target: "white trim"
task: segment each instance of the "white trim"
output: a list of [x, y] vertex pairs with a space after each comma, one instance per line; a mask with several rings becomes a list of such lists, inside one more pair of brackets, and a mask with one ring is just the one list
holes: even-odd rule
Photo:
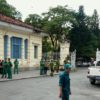
[[42, 32], [40, 34], [42, 37], [47, 36], [49, 36], [49, 34]]
[[41, 44], [33, 42], [31, 43], [34, 45], [39, 46]]
[[33, 30], [28, 28], [23, 27], [16, 25], [15, 25], [8, 23], [0, 21], [0, 28], [14, 31], [18, 31], [28, 33], [33, 33]]
[[15, 25], [8, 23], [0, 21], [0, 29], [3, 29], [9, 31], [10, 30], [11, 31], [23, 33], [28, 33], [33, 34], [40, 37], [48, 36], [49, 35], [43, 32], [37, 33], [33, 30], [35, 29], [31, 29], [27, 28], [21, 26]]

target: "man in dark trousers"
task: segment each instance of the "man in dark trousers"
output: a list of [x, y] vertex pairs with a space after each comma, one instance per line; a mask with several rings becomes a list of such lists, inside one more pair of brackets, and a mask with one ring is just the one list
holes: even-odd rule
[[45, 61], [44, 70], [44, 74], [47, 75], [48, 65], [48, 63], [46, 59]]
[[15, 59], [14, 64], [14, 75], [17, 71], [17, 75], [19, 72], [19, 68], [18, 67], [19, 63], [17, 59]]
[[51, 60], [50, 65], [50, 69], [51, 71], [50, 76], [53, 76], [54, 74], [54, 65], [53, 60]]
[[7, 66], [8, 68], [7, 63], [7, 59], [6, 57], [4, 61], [2, 61], [2, 69], [3, 67], [2, 72], [2, 78], [5, 78], [3, 77], [7, 78]]
[[2, 60], [0, 60], [0, 74], [2, 74]]
[[12, 61], [11, 63], [10, 58], [8, 58], [7, 66], [8, 68], [7, 72], [8, 74], [8, 79], [12, 79]]
[[43, 59], [41, 59], [40, 64], [40, 75], [43, 75], [44, 73], [44, 65], [45, 67]]
[[65, 67], [64, 65], [65, 69], [65, 71], [60, 75], [59, 84], [60, 90], [59, 97], [63, 99], [61, 100], [69, 100], [69, 95], [71, 94], [70, 83], [70, 79], [69, 74], [71, 69], [69, 65], [67, 63]]

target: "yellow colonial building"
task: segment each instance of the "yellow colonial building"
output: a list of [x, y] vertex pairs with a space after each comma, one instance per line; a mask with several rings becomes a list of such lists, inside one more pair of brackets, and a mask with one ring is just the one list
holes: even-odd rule
[[42, 34], [41, 30], [34, 28], [32, 26], [25, 24], [25, 23], [18, 20], [13, 19], [9, 17], [5, 16], [1, 14], [0, 15], [0, 58], [1, 60], [5, 58], [11, 58], [12, 63], [16, 58], [19, 60], [20, 68], [24, 69], [27, 68], [32, 68], [38, 66], [41, 58], [42, 56], [42, 38], [43, 34]]
[[[0, 60], [4, 60], [4, 58], [11, 58], [12, 63], [17, 58], [19, 62], [20, 66], [20, 69], [25, 70], [23, 69], [27, 69], [27, 70], [32, 68], [36, 68], [37, 66], [39, 67], [40, 60], [42, 57], [42, 38], [45, 34], [40, 30], [29, 25], [24, 23], [24, 22], [14, 19], [11, 18], [3, 15], [1, 13], [0, 15]], [[63, 62], [67, 56], [68, 54], [69, 56], [69, 46], [70, 46], [68, 42], [65, 42], [60, 44], [60, 64], [63, 65]]]

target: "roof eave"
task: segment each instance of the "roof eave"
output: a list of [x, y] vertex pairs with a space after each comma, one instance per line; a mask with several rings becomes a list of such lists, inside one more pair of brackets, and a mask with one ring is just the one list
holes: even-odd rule
[[9, 31], [9, 30], [12, 31], [22, 32], [29, 33], [33, 33], [33, 29], [31, 29], [24, 27], [16, 25], [15, 25], [1, 21], [0, 22], [0, 27], [1, 29], [5, 29]]

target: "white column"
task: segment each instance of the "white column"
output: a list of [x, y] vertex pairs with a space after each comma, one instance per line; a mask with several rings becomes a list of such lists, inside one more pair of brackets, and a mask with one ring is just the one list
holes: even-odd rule
[[69, 54], [69, 48], [70, 44], [67, 42], [63, 42], [65, 43], [61, 43], [60, 46], [60, 63], [62, 66], [65, 59]]
[[24, 56], [24, 39], [22, 39], [22, 44], [21, 48], [22, 46], [21, 51], [22, 49], [21, 54], [21, 63], [23, 66]]
[[7, 50], [8, 48], [7, 54], [7, 58], [11, 58], [11, 36], [8, 36], [8, 45]]
[[72, 53], [71, 51], [71, 63], [72, 69], [75, 69], [76, 67], [76, 51], [75, 49]]
[[31, 36], [29, 34], [28, 43], [28, 58], [27, 62], [29, 66], [31, 62], [31, 58], [33, 54], [31, 54], [31, 45], [32, 47], [31, 43], [30, 38], [31, 40]]
[[0, 34], [0, 48], [1, 46], [0, 51], [0, 59], [4, 59], [4, 36], [1, 32]]

